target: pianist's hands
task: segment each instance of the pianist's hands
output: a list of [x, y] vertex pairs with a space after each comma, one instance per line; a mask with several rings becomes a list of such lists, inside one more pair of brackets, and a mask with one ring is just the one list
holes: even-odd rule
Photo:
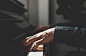
[[53, 37], [55, 28], [51, 28], [51, 29], [46, 30], [42, 32], [36, 34], [32, 36], [26, 38], [26, 39], [21, 42], [21, 45], [24, 47], [28, 47], [32, 42], [33, 44], [31, 46], [31, 48], [28, 48], [32, 51], [35, 51], [39, 45], [44, 44], [46, 44], [53, 41]]

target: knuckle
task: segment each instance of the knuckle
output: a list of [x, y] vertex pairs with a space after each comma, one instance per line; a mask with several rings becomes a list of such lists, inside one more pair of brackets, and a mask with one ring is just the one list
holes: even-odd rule
[[37, 45], [40, 43], [38, 42], [33, 43], [36, 45]]
[[39, 42], [35, 42], [36, 46], [38, 43]]

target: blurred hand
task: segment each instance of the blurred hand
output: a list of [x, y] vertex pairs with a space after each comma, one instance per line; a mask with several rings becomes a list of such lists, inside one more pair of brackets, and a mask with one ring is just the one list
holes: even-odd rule
[[30, 46], [32, 47], [28, 49], [32, 49], [30, 50], [35, 51], [39, 45], [44, 44], [46, 44], [53, 41], [53, 37], [55, 28], [50, 28], [52, 29], [49, 29], [39, 33], [32, 36], [28, 37], [24, 40], [21, 42], [21, 44], [23, 47], [27, 47], [28, 46], [32, 43], [34, 43]]
[[31, 33], [33, 34], [37, 32], [46, 30], [50, 28], [50, 26], [48, 25], [46, 26], [42, 26], [36, 27], [34, 31]]

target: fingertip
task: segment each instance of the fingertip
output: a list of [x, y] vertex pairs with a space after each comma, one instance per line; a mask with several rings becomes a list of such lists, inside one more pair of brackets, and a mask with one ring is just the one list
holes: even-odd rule
[[39, 42], [35, 43], [34, 42], [32, 49], [32, 51], [36, 51], [39, 45]]
[[37, 49], [32, 49], [33, 52], [37, 51], [35, 50]]

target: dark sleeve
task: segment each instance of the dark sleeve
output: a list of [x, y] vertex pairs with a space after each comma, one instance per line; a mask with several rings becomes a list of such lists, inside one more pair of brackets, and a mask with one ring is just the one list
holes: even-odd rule
[[85, 30], [86, 32], [86, 28], [70, 27], [62, 26], [57, 26], [55, 27], [54, 36], [54, 42], [63, 43], [67, 45], [69, 45], [75, 47], [86, 48], [86, 37], [85, 34], [86, 36]]

